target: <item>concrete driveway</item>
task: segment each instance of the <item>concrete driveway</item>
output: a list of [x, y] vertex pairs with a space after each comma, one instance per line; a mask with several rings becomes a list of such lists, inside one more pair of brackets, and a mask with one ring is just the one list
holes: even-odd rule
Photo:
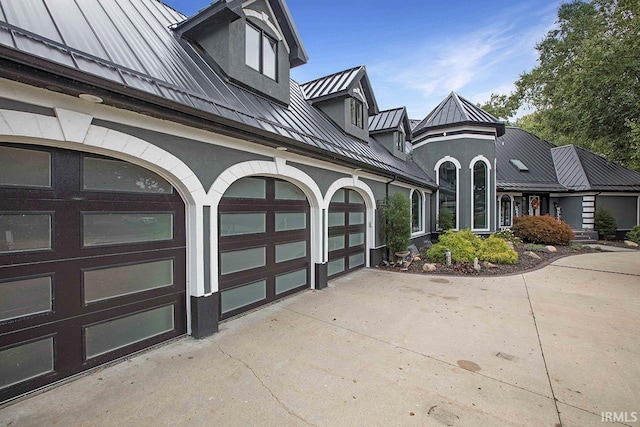
[[602, 426], [604, 420], [617, 420], [628, 425], [640, 425], [640, 252], [581, 255], [562, 259], [543, 269], [522, 275], [497, 278], [463, 278], [424, 276], [364, 270], [332, 282], [329, 290], [306, 292], [246, 316], [221, 325], [221, 332], [206, 340], [183, 339], [1, 409], [0, 426], [45, 425], [76, 426], [183, 425], [208, 426], [237, 425], [270, 426], [434, 425], [465, 426], [525, 425], [530, 426]]

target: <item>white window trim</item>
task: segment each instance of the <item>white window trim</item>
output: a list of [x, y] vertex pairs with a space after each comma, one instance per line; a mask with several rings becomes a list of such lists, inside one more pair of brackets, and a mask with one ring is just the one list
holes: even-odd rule
[[[492, 169], [490, 161], [486, 157], [479, 155], [472, 159], [469, 166], [471, 178], [470, 201], [471, 206], [470, 213], [470, 224], [472, 231], [487, 232], [491, 230], [491, 205], [490, 200], [492, 200], [491, 193], [491, 173]], [[474, 228], [474, 215], [475, 207], [474, 188], [475, 186], [474, 169], [476, 162], [483, 162], [487, 168], [486, 175], [486, 197], [485, 204], [487, 208], [486, 219], [487, 227], [483, 228]]]
[[[498, 205], [498, 213], [497, 217], [498, 223], [496, 229], [509, 229], [513, 226], [514, 214], [514, 194], [497, 193]], [[510, 201], [511, 226], [502, 226], [502, 198], [505, 196], [509, 197]]]
[[425, 234], [425, 200], [426, 198], [423, 192], [417, 189], [412, 189], [409, 196], [410, 204], [411, 209], [410, 210], [411, 220], [413, 220], [413, 194], [416, 193], [421, 197], [421, 201], [420, 229], [417, 231], [413, 232], [413, 223], [411, 223], [411, 238], [415, 237]]
[[[456, 167], [456, 219], [455, 224], [454, 231], [459, 231], [459, 222], [460, 218], [459, 213], [460, 206], [459, 205], [459, 197], [460, 175], [461, 165], [459, 161], [453, 157], [449, 156], [445, 156], [437, 162], [434, 168], [436, 176], [436, 183], [440, 186], [439, 169], [442, 164], [446, 162], [452, 162]], [[438, 190], [436, 198], [436, 218], [440, 217], [439, 216], [439, 212], [440, 206], [439, 196], [440, 190]]]

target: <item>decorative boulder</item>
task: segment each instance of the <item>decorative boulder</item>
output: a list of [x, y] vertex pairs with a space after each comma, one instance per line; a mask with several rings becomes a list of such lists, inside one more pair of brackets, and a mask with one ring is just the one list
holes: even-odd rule
[[421, 259], [422, 258], [418, 256], [414, 256], [413, 259], [413, 261], [420, 261]]
[[485, 267], [490, 269], [497, 268], [498, 266], [490, 262], [486, 261], [483, 264]]
[[478, 258], [474, 258], [474, 270], [479, 272], [481, 270], [481, 266], [480, 266]]
[[437, 268], [435, 264], [425, 263], [422, 268], [424, 272], [431, 272], [436, 271]]
[[428, 239], [426, 239], [425, 241], [424, 239], [423, 245], [425, 249], [430, 249], [433, 245], [432, 241]]
[[411, 252], [411, 254], [419, 254], [418, 248], [414, 245], [409, 245], [407, 249], [407, 250]]
[[540, 256], [535, 253], [531, 251], [527, 251], [522, 254], [529, 257], [536, 259], [540, 260], [541, 258]]
[[626, 240], [624, 242], [625, 245], [630, 247], [634, 247], [634, 248], [639, 246], [639, 244], [632, 241]]
[[548, 253], [555, 253], [557, 252], [557, 248], [555, 246], [549, 245], [547, 246], [545, 246], [544, 251]]

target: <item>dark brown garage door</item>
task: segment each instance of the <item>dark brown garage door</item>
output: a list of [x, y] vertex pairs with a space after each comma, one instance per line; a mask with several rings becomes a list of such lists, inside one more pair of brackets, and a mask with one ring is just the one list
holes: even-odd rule
[[309, 204], [302, 190], [288, 182], [272, 178], [251, 177], [238, 180], [226, 191], [219, 208], [219, 282], [221, 299], [220, 304], [220, 318], [225, 319], [310, 287], [310, 261]]
[[185, 231], [184, 204], [174, 189], [158, 175], [134, 165], [113, 159], [64, 150], [0, 144], [0, 402], [61, 379], [185, 333], [186, 329], [185, 298]]
[[365, 266], [366, 224], [366, 209], [363, 198], [354, 190], [342, 189], [336, 192], [332, 198], [329, 208], [328, 221], [328, 247], [329, 253], [328, 276], [333, 278]]

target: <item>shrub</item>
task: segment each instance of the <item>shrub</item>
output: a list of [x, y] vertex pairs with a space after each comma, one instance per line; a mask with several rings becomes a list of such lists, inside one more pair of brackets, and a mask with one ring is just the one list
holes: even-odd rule
[[439, 215], [437, 221], [438, 226], [440, 230], [444, 231], [448, 231], [454, 227], [454, 220], [453, 213], [449, 209], [442, 207], [439, 211]]
[[603, 208], [598, 208], [596, 209], [594, 221], [595, 225], [595, 228], [598, 232], [600, 238], [606, 240], [611, 240], [615, 239], [615, 234], [617, 227], [616, 221], [611, 212]]
[[519, 238], [509, 229], [505, 229], [503, 230], [497, 231], [492, 235], [494, 236], [501, 239], [512, 243], [515, 245], [519, 245], [521, 242], [520, 238]]
[[515, 264], [518, 260], [518, 253], [514, 250], [510, 249], [505, 240], [494, 235], [493, 235], [483, 241], [478, 252], [478, 257], [480, 260], [487, 261], [494, 263], [505, 264]]
[[555, 218], [546, 215], [544, 216], [527, 216], [514, 218], [512, 230], [515, 235], [526, 242], [542, 244], [561, 245], [569, 245], [574, 236], [574, 234], [570, 227], [565, 222], [560, 222]]
[[427, 254], [429, 258], [434, 261], [444, 263], [446, 260], [445, 252], [448, 248], [451, 252], [452, 263], [455, 263], [464, 261], [473, 262], [477, 252], [481, 245], [481, 239], [469, 230], [464, 230], [459, 232], [448, 231], [440, 235], [438, 243], [428, 250]]
[[398, 192], [386, 197], [382, 213], [382, 232], [387, 246], [390, 250], [392, 254], [397, 252], [406, 251], [410, 241], [411, 229], [410, 203], [408, 197], [402, 193]]
[[640, 243], [640, 225], [636, 225], [633, 229], [626, 234], [626, 239], [636, 243]]

